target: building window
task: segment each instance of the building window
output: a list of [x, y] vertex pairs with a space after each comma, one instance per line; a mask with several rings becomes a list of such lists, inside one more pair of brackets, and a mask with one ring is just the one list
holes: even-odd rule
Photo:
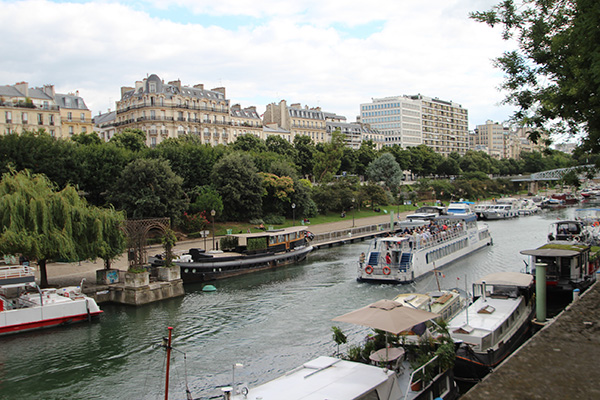
[[23, 124], [27, 124], [28, 122], [28, 113], [22, 113], [22, 122]]
[[49, 125], [54, 125], [54, 115], [50, 114], [49, 117]]
[[38, 125], [43, 125], [43, 114], [38, 114]]
[[70, 123], [72, 120], [72, 112], [68, 112], [67, 115], [67, 119]]
[[[156, 82], [150, 82], [149, 85], [149, 90], [151, 93], [155, 93], [156, 91]], [[152, 99], [151, 101], [153, 104], [153, 98], [150, 99]]]
[[12, 112], [10, 111], [6, 111], [5, 114], [6, 123], [12, 123]]
[[81, 132], [83, 134], [87, 133], [87, 127], [82, 127]]
[[74, 133], [74, 128], [73, 126], [69, 126], [69, 135], [71, 135], [71, 137]]
[[85, 122], [85, 113], [80, 113], [80, 116], [81, 122]]

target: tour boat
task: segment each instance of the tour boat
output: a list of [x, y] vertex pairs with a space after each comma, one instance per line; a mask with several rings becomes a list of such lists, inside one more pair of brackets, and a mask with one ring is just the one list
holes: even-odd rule
[[463, 215], [470, 214], [474, 211], [472, 211], [472, 206], [475, 204], [472, 202], [463, 201], [460, 201], [456, 202], [452, 202], [447, 206], [446, 210], [446, 214], [457, 215]]
[[481, 212], [481, 219], [486, 220], [494, 220], [514, 218], [518, 216], [518, 210], [511, 204], [495, 204], [490, 206]]
[[359, 263], [357, 280], [361, 282], [366, 281], [372, 281], [390, 283], [410, 283], [422, 276], [442, 267], [483, 247], [492, 244], [492, 239], [487, 225], [478, 225], [476, 214], [471, 213], [460, 215], [440, 215], [430, 222], [431, 229], [420, 229], [415, 229], [411, 234], [407, 232], [400, 233], [395, 236], [376, 238], [372, 241], [364, 263]]
[[73, 323], [97, 319], [102, 312], [99, 308], [94, 299], [86, 296], [81, 293], [80, 287], [71, 287], [59, 289], [39, 289], [35, 284], [34, 269], [26, 265], [17, 265], [15, 266], [0, 266], [0, 335], [4, 335], [65, 325]]
[[531, 260], [530, 264], [532, 268], [527, 268], [525, 272], [536, 276], [535, 267], [539, 264], [546, 264], [546, 285], [549, 290], [558, 291], [566, 291], [571, 292], [576, 289], [585, 290], [596, 281], [596, 273], [599, 268], [600, 258], [596, 250], [592, 252], [592, 248], [587, 244], [581, 242], [564, 240], [554, 240], [536, 249], [520, 251], [524, 255], [530, 256]]
[[473, 303], [448, 322], [448, 330], [457, 347], [456, 360], [454, 370], [454, 374], [457, 380], [470, 381], [478, 381], [500, 363], [525, 341], [531, 334], [531, 322], [535, 313], [533, 297], [534, 291], [533, 279], [531, 275], [512, 272], [501, 272], [488, 275], [473, 284]]
[[[304, 227], [293, 227], [256, 233], [227, 235], [237, 240], [237, 244], [232, 251], [212, 251], [206, 252], [202, 249], [190, 249], [188, 253], [183, 254], [174, 259], [173, 263], [180, 267], [181, 277], [184, 283], [206, 282], [245, 274], [303, 261], [313, 249], [309, 243], [313, 235]], [[164, 264], [164, 255], [157, 255], [148, 259], [153, 266], [160, 266]]]

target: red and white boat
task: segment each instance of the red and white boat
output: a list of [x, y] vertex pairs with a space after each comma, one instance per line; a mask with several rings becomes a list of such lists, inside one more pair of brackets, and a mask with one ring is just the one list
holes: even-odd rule
[[0, 266], [0, 335], [4, 335], [70, 324], [75, 322], [90, 321], [97, 319], [102, 312], [93, 298], [83, 295], [79, 287], [69, 287], [58, 289], [41, 289], [36, 286], [34, 271], [32, 267], [25, 265], [16, 265], [14, 266]]

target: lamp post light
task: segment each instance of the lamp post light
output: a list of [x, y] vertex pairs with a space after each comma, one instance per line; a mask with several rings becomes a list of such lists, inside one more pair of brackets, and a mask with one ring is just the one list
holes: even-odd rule
[[215, 231], [214, 220], [216, 213], [216, 212], [213, 208], [210, 213], [212, 217], [212, 221], [213, 239], [213, 244], [212, 249], [215, 250]]
[[292, 203], [291, 206], [293, 213], [293, 226], [295, 226], [295, 207], [296, 207], [295, 203]]
[[353, 215], [353, 220], [352, 227], [355, 227], [355, 209], [356, 211], [355, 202], [355, 198], [352, 198], [351, 201], [352, 201]]

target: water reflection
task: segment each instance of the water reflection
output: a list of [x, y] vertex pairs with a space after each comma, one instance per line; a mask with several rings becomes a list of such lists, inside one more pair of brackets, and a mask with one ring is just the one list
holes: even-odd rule
[[[65, 328], [0, 338], [0, 399], [29, 398], [59, 399], [155, 398], [162, 392], [164, 359], [164, 351], [154, 347], [167, 332], [167, 326], [174, 326], [174, 346], [185, 353], [190, 387], [195, 397], [206, 397], [218, 394], [217, 386], [230, 385], [233, 363], [245, 364], [235, 375], [252, 384], [269, 380], [318, 355], [331, 354], [335, 351], [331, 330], [332, 318], [383, 298], [394, 298], [398, 293], [435, 291], [438, 283], [432, 274], [411, 285], [393, 285], [356, 283], [356, 267], [359, 254], [367, 251], [368, 242], [361, 243], [317, 251], [301, 264], [216, 282], [217, 292], [202, 292], [202, 285], [187, 286], [184, 297], [136, 308], [104, 304], [100, 323], [78, 325]], [[492, 221], [488, 223], [495, 244], [441, 269], [439, 283], [442, 288], [469, 288], [473, 280], [494, 271], [521, 271], [524, 266], [520, 250], [537, 247], [545, 242], [550, 221], [572, 215], [572, 209], [565, 209], [540, 215], [504, 221]], [[170, 390], [173, 398], [184, 398], [184, 364], [182, 355], [176, 352], [172, 370], [173, 384]], [[351, 341], [363, 338], [365, 328], [348, 324], [340, 325]]]

